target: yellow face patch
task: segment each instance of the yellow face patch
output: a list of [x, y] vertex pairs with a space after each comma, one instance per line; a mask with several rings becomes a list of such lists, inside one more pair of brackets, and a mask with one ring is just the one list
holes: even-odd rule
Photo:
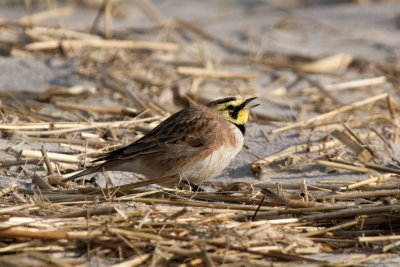
[[243, 104], [245, 100], [240, 99], [228, 102], [218, 105], [218, 109], [223, 117], [229, 121], [236, 124], [243, 125], [248, 121], [249, 113], [249, 109], [247, 109], [243, 106], [241, 105]]

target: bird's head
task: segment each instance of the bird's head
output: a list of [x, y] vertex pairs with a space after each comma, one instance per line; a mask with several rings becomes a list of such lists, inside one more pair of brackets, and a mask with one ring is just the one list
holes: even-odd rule
[[234, 97], [228, 97], [213, 101], [207, 104], [208, 107], [217, 109], [221, 115], [227, 120], [237, 125], [244, 125], [248, 120], [250, 109], [251, 109], [259, 105], [258, 104], [249, 106], [249, 103], [257, 98], [255, 97], [246, 99], [242, 99]]

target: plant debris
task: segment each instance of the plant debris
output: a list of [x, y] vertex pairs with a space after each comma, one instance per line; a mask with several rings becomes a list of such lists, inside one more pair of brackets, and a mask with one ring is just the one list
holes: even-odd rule
[[[31, 266], [80, 266], [96, 259], [103, 265], [130, 266], [290, 266], [297, 263], [312, 266], [355, 266], [374, 259], [396, 257], [400, 247], [400, 181], [399, 136], [400, 114], [395, 90], [398, 86], [398, 70], [391, 64], [368, 62], [343, 53], [317, 58], [287, 54], [249, 52], [247, 48], [214, 35], [201, 27], [179, 17], [167, 21], [150, 1], [136, 1], [143, 15], [155, 22], [156, 26], [128, 32], [112, 31], [111, 22], [118, 2], [103, 0], [91, 30], [86, 32], [59, 27], [39, 26], [39, 22], [75, 13], [74, 3], [24, 16], [14, 21], [1, 20], [0, 52], [9, 56], [28, 58], [64, 58], [76, 61], [75, 73], [97, 83], [95, 87], [82, 84], [44, 88], [41, 92], [1, 91], [0, 113], [1, 117], [0, 132], [11, 144], [3, 152], [5, 156], [0, 163], [3, 177], [10, 177], [0, 190], [0, 265], [22, 265], [29, 261]], [[90, 164], [91, 160], [102, 154], [119, 148], [141, 137], [180, 108], [209, 101], [223, 95], [258, 96], [262, 105], [254, 111], [252, 121], [261, 127], [267, 143], [279, 142], [291, 135], [303, 137], [304, 142], [298, 142], [266, 155], [259, 155], [249, 165], [258, 179], [222, 182], [218, 179], [206, 182], [202, 192], [167, 188], [158, 185], [173, 178], [167, 177], [150, 180], [132, 174], [129, 183], [121, 185], [105, 173], [105, 182], [96, 179], [71, 181], [67, 178]], [[322, 177], [326, 174], [335, 174], [335, 179], [308, 181], [306, 176], [299, 182], [268, 179], [268, 174], [275, 172], [305, 173], [315, 171]], [[320, 254], [355, 254], [345, 260], [339, 258], [320, 258]], [[211, 53], [212, 48], [220, 52], [220, 57], [214, 60]], [[318, 77], [328, 77], [329, 83], [321, 84]], [[338, 94], [351, 95], [345, 102]], [[101, 16], [105, 21], [103, 31], [99, 23]], [[265, 76], [270, 77], [265, 87]], [[13, 40], [2, 36], [14, 36]]]

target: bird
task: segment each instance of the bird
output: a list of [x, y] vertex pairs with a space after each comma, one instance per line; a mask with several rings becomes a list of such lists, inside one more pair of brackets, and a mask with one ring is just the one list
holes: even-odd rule
[[[79, 177], [103, 171], [122, 171], [138, 173], [143, 175], [147, 178], [178, 177], [182, 180], [194, 185], [200, 185], [205, 181], [219, 175], [229, 164], [232, 160], [241, 150], [244, 144], [245, 126], [248, 121], [250, 110], [259, 104], [249, 105], [256, 97], [246, 99], [235, 97], [225, 97], [211, 102], [205, 105], [192, 106], [181, 110], [170, 116], [141, 138], [122, 148], [101, 155], [93, 161], [94, 165], [64, 180], [64, 182], [73, 180]], [[166, 187], [172, 187], [171, 183]]]

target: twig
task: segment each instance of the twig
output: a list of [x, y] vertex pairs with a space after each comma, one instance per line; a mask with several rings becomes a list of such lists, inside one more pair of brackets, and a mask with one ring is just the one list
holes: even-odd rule
[[[128, 128], [142, 122], [149, 122], [158, 120], [162, 117], [156, 116], [155, 117], [143, 118], [144, 119], [135, 118], [125, 121], [99, 122], [88, 123], [84, 122], [80, 123], [45, 123], [25, 125], [0, 125], [0, 129], [7, 130], [13, 130], [13, 133], [19, 133], [25, 135], [39, 136], [54, 135], [63, 134], [71, 132], [84, 131], [86, 130], [106, 128], [115, 128], [124, 127]], [[28, 128], [42, 129], [47, 131], [32, 131], [24, 130]], [[53, 129], [55, 128], [59, 130], [45, 130], [48, 129]]]
[[18, 185], [16, 182], [12, 182], [7, 186], [5, 187], [0, 189], [0, 197], [2, 197], [13, 192], [17, 189]]
[[340, 224], [335, 226], [319, 230], [310, 232], [302, 235], [304, 237], [312, 237], [320, 235], [339, 230], [351, 227], [356, 225], [360, 222], [358, 220], [354, 220], [349, 222]]
[[22, 203], [28, 203], [28, 202], [23, 196], [18, 193], [19, 192], [14, 191], [13, 193], [12, 191], [12, 196], [17, 202]]
[[46, 151], [45, 150], [43, 145], [41, 148], [41, 153], [44, 160], [44, 162], [46, 166], [47, 170], [47, 174], [50, 175], [54, 174], [54, 170], [49, 158]]
[[[384, 246], [382, 250], [383, 252], [387, 252], [393, 250], [393, 249], [397, 249], [400, 245], [400, 241], [396, 241], [398, 242], [395, 242], [391, 244]], [[395, 252], [394, 250], [393, 252]]]
[[391, 235], [389, 236], [371, 236], [365, 237], [367, 236], [362, 237], [358, 237], [358, 242], [366, 243], [369, 242], [384, 242], [396, 240], [400, 240], [400, 235]]
[[[254, 211], [259, 207], [252, 205], [233, 204], [223, 203], [210, 203], [199, 201], [174, 200], [161, 199], [155, 198], [142, 198], [138, 197], [140, 198], [134, 198], [135, 201], [140, 202], [151, 204], [157, 204], [174, 205], [178, 206], [197, 207], [215, 208], [220, 209], [246, 210], [247, 211]], [[260, 211], [270, 210], [272, 208], [266, 207], [260, 207]]]
[[18, 19], [17, 23], [21, 25], [29, 25], [37, 23], [41, 21], [59, 17], [71, 15], [75, 10], [74, 6], [73, 5], [69, 5], [64, 7], [48, 10], [34, 14], [22, 17], [23, 18]]
[[295, 123], [276, 129], [271, 132], [272, 134], [276, 134], [291, 130], [297, 129], [303, 127], [307, 127], [312, 125], [316, 123], [338, 115], [345, 112], [367, 105], [386, 98], [388, 96], [387, 92], [379, 95], [375, 96], [359, 101], [353, 103], [348, 105], [343, 106], [340, 108], [324, 114], [317, 116], [313, 118]]
[[[338, 191], [342, 188], [340, 186], [330, 185], [309, 184], [308, 185], [308, 190], [311, 191], [329, 191], [327, 192], [334, 191]], [[277, 183], [269, 182], [257, 182], [259, 183], [254, 183], [253, 186], [259, 188], [264, 188], [273, 189], [277, 187]], [[279, 183], [279, 186], [284, 189], [288, 190], [296, 190], [300, 187], [300, 183]], [[324, 182], [325, 181], [321, 181], [320, 183]]]
[[159, 11], [154, 5], [154, 4], [148, 1], [143, 0], [139, 0], [136, 2], [139, 8], [143, 10], [146, 15], [156, 23], [161, 25], [164, 23], [165, 19]]
[[[51, 152], [47, 152], [47, 157], [52, 160], [57, 161], [73, 163], [79, 163], [83, 160], [79, 156], [75, 155], [71, 155], [59, 153]], [[32, 158], [43, 158], [42, 153], [41, 151], [29, 150], [22, 150], [21, 153], [21, 157]]]
[[106, 49], [132, 49], [139, 50], [146, 49], [144, 50], [165, 51], [176, 51], [180, 48], [177, 44], [164, 42], [144, 41], [136, 40], [138, 41], [128, 40], [107, 40], [87, 39], [85, 40], [70, 40], [52, 41], [37, 42], [26, 45], [25, 49], [32, 51], [49, 50], [55, 50], [61, 47], [65, 50], [66, 49], [71, 49], [76, 50], [85, 47], [99, 48]]
[[90, 34], [94, 34], [98, 25], [98, 23], [101, 17], [104, 13], [106, 6], [109, 1], [110, 0], [103, 0], [102, 4], [99, 9], [93, 22], [92, 26], [90, 30]]
[[367, 179], [363, 180], [359, 182], [354, 183], [346, 186], [346, 190], [353, 190], [360, 187], [368, 184], [386, 180], [393, 176], [393, 174], [386, 174], [386, 175], [374, 177], [371, 177]]
[[43, 190], [49, 190], [51, 191], [57, 189], [52, 186], [44, 179], [35, 173], [34, 173], [31, 175], [32, 183], [33, 184], [39, 188]]
[[305, 152], [309, 146], [309, 144], [301, 144], [299, 145], [291, 146], [273, 154], [266, 157], [253, 162], [251, 165], [253, 172], [257, 172], [256, 173], [260, 171], [262, 167], [275, 161], [284, 159], [291, 155], [295, 153]]
[[120, 263], [111, 265], [110, 267], [131, 267], [140, 266], [144, 263], [150, 258], [151, 254], [144, 254], [130, 260], [124, 261]]
[[363, 208], [350, 208], [342, 210], [325, 213], [305, 216], [299, 218], [300, 221], [312, 221], [327, 220], [345, 218], [358, 216], [362, 215], [373, 214], [382, 214], [388, 212], [395, 212], [400, 211], [400, 205], [390, 205], [386, 206], [371, 207]]
[[251, 219], [253, 221], [254, 221], [256, 217], [258, 212], [259, 212], [259, 210], [265, 199], [265, 195], [263, 195], [262, 199], [261, 199], [259, 204], [255, 212], [254, 213], [254, 214]]
[[37, 204], [31, 203], [27, 204], [26, 204], [14, 206], [9, 207], [0, 209], [0, 215], [8, 214], [13, 213], [17, 211], [29, 209], [37, 206], [35, 205]]
[[25, 29], [25, 33], [31, 37], [32, 38], [43, 41], [51, 39], [61, 40], [62, 39], [101, 39], [101, 37], [83, 32], [79, 32], [67, 29], [58, 28], [42, 27], [32, 27], [34, 28], [29, 28]]
[[356, 172], [363, 173], [369, 173], [372, 171], [369, 169], [364, 167], [358, 166], [342, 163], [330, 161], [320, 160], [314, 160], [313, 162], [318, 165], [322, 166], [327, 167], [338, 169], [342, 169]]
[[283, 196], [279, 196], [276, 194], [271, 190], [265, 188], [261, 188], [261, 193], [266, 196], [270, 198], [280, 204], [286, 205], [287, 207], [294, 208], [303, 208], [320, 207], [324, 206], [324, 204], [313, 202], [306, 202], [301, 200], [297, 200], [289, 199]]
[[[85, 231], [76, 232], [70, 231], [41, 231], [26, 229], [21, 230], [19, 229], [8, 229], [6, 230], [0, 230], [0, 237], [17, 238], [36, 238], [41, 239], [58, 240], [62, 239], [71, 240], [83, 240], [92, 239], [101, 236], [105, 235], [99, 230], [93, 230], [89, 232]], [[105, 237], [102, 239], [107, 240], [107, 238]]]
[[249, 80], [256, 79], [260, 76], [259, 75], [255, 73], [242, 73], [226, 71], [209, 69], [190, 67], [178, 67], [177, 69], [177, 73], [183, 75], [203, 76], [230, 79], [240, 79]]
[[352, 89], [362, 87], [378, 85], [385, 83], [387, 80], [385, 76], [378, 76], [380, 77], [369, 78], [356, 80], [334, 84], [324, 85], [324, 88], [328, 91], [334, 91]]
[[56, 101], [55, 106], [60, 108], [67, 109], [75, 109], [88, 112], [93, 112], [103, 114], [101, 113], [110, 114], [122, 114], [122, 108], [120, 107], [114, 106], [97, 106], [85, 104], [81, 104], [75, 103], [70, 102]]
[[367, 168], [378, 171], [383, 172], [398, 174], [400, 175], [400, 169], [393, 168], [389, 167], [382, 166], [371, 163], [364, 163], [364, 166]]
[[319, 200], [328, 199], [348, 199], [346, 200], [353, 199], [361, 198], [378, 197], [395, 196], [399, 196], [400, 194], [400, 189], [392, 189], [394, 190], [389, 190], [369, 191], [365, 191], [355, 192], [343, 193], [320, 196], [318, 196], [314, 197]]
[[103, 0], [105, 1], [104, 20], [104, 29], [105, 37], [108, 39], [112, 38], [112, 25], [111, 27], [112, 19], [112, 7], [113, 9], [112, 2], [109, 0]]
[[46, 217], [49, 218], [73, 218], [84, 217], [88, 218], [92, 216], [101, 215], [105, 215], [103, 214], [109, 215], [113, 214], [117, 211], [111, 206], [106, 206], [108, 207], [103, 207], [90, 209], [86, 209], [79, 211], [75, 211], [66, 213], [56, 214]]
[[331, 133], [331, 135], [335, 138], [339, 140], [344, 144], [348, 146], [356, 155], [360, 161], [364, 162], [368, 162], [372, 160], [373, 160], [373, 154], [370, 150], [366, 149], [366, 147], [358, 137], [353, 137], [356, 135], [349, 129], [351, 128], [346, 128], [345, 123], [344, 125], [346, 130], [350, 133], [353, 138], [352, 139], [347, 133], [340, 131], [336, 130]]
[[39, 164], [41, 160], [38, 158], [34, 159], [27, 159], [9, 160], [2, 162], [0, 162], [0, 167], [2, 168], [6, 168], [14, 166], [27, 165], [31, 164], [35, 165]]

